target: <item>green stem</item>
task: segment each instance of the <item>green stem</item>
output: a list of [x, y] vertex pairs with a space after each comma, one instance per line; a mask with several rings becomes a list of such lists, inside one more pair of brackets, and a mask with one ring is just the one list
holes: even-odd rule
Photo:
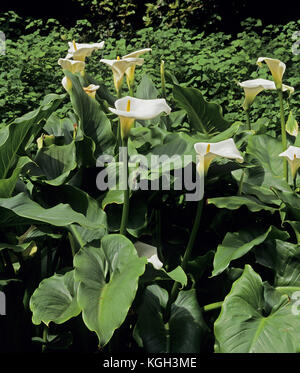
[[[281, 89], [278, 89], [277, 91], [278, 93], [280, 108], [281, 129], [282, 141], [282, 148], [284, 152], [287, 148], [287, 139], [285, 125], [284, 109], [283, 100], [283, 93]], [[288, 168], [287, 161], [283, 156], [283, 170], [284, 176], [287, 182], [288, 182]]]
[[156, 231], [156, 245], [158, 252], [158, 256], [161, 261], [164, 262], [164, 258], [162, 250], [162, 240], [161, 221], [161, 210], [157, 209], [158, 210], [155, 210]]
[[245, 111], [246, 117], [247, 127], [250, 131], [251, 129], [251, 125], [250, 120], [249, 109]]
[[[44, 342], [47, 343], [48, 327], [45, 325], [43, 325], [43, 337], [42, 337]], [[42, 347], [42, 352], [44, 352], [46, 348], [46, 344], [43, 344]]]
[[203, 306], [202, 310], [205, 312], [206, 312], [217, 309], [221, 307], [223, 303], [223, 301], [219, 301], [221, 302], [217, 302], [213, 303]]
[[243, 182], [244, 182], [245, 170], [243, 170], [240, 181], [239, 180], [239, 185], [237, 195], [240, 196], [242, 192]]
[[134, 97], [133, 85], [132, 87], [132, 84], [129, 88], [129, 96]]
[[[193, 226], [192, 230], [185, 253], [182, 260], [181, 265], [182, 269], [185, 270], [188, 262], [190, 258], [199, 227], [202, 213], [203, 205], [203, 199], [198, 202], [198, 203], [196, 215]], [[171, 307], [177, 298], [179, 291], [179, 285], [181, 285], [177, 282], [174, 282], [169, 298], [167, 303], [165, 315], [165, 322], [169, 321], [171, 311]]]
[[296, 183], [297, 174], [297, 172], [295, 176], [293, 179], [293, 189], [295, 193], [297, 185]]
[[129, 197], [128, 176], [128, 153], [127, 155], [128, 149], [127, 150], [128, 143], [128, 139], [123, 137], [122, 142], [122, 151], [123, 171], [123, 175], [124, 181], [123, 179], [124, 191], [124, 199], [122, 215], [121, 222], [120, 230], [120, 234], [125, 235], [126, 235], [127, 227], [129, 212]]
[[161, 81], [162, 97], [165, 98], [166, 98], [166, 95], [165, 80], [164, 63], [164, 62], [162, 59], [160, 67]]

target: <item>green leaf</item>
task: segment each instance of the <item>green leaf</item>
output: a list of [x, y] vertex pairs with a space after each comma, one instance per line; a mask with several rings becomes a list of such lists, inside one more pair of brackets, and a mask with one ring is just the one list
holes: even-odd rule
[[41, 206], [27, 197], [25, 193], [20, 193], [12, 198], [0, 198], [0, 222], [2, 226], [10, 226], [30, 224], [36, 223], [40, 224], [47, 223], [55, 226], [68, 227], [70, 224], [75, 223], [87, 228], [94, 229], [102, 228], [97, 221], [89, 221], [83, 214], [75, 212], [68, 204], [63, 204], [61, 203], [51, 208], [46, 209]]
[[257, 198], [250, 196], [231, 196], [229, 197], [223, 197], [211, 198], [207, 200], [208, 205], [209, 204], [214, 204], [216, 207], [221, 208], [226, 208], [230, 210], [234, 210], [238, 209], [243, 205], [247, 206], [250, 211], [255, 212], [263, 210], [269, 211], [273, 214], [278, 209], [268, 206], [260, 202]]
[[262, 248], [255, 250], [256, 259], [258, 263], [272, 269], [275, 274], [273, 286], [282, 288], [281, 290], [288, 294], [289, 294], [297, 289], [300, 290], [300, 245], [288, 242], [278, 239], [277, 239], [271, 243], [264, 244]]
[[142, 99], [156, 99], [158, 95], [158, 92], [154, 84], [150, 78], [146, 75], [143, 75], [141, 81], [136, 90], [136, 94], [135, 97]]
[[67, 71], [65, 73], [72, 82], [72, 89], [70, 92], [71, 101], [75, 111], [79, 118], [82, 131], [88, 137], [93, 140], [95, 147], [94, 154], [95, 158], [102, 154], [112, 154], [115, 143], [115, 139], [111, 129], [111, 125], [109, 121], [98, 102], [87, 95], [84, 91], [77, 77]]
[[108, 190], [105, 194], [105, 195], [102, 201], [102, 207], [104, 210], [106, 206], [112, 204], [123, 204], [124, 200], [124, 191], [120, 190]]
[[141, 304], [138, 310], [138, 319], [136, 327], [136, 331], [147, 353], [199, 353], [203, 344], [205, 335], [207, 331], [207, 327], [202, 317], [201, 311], [197, 301], [195, 290], [181, 291], [171, 309], [171, 315], [168, 323], [164, 325], [163, 316], [163, 312], [166, 306], [168, 298], [168, 292], [157, 285], [151, 285], [146, 288], [143, 295]]
[[48, 326], [51, 321], [57, 324], [61, 324], [73, 317], [77, 316], [81, 311], [77, 302], [77, 296], [78, 284], [74, 280], [74, 270], [73, 270], [62, 275], [56, 274], [49, 278], [44, 279], [39, 285], [39, 286], [34, 292], [30, 300], [30, 309], [33, 313], [32, 318], [32, 322], [37, 325], [43, 322]]
[[207, 134], [215, 132], [221, 132], [225, 130], [229, 127], [229, 123], [224, 119], [222, 115], [222, 111], [221, 107], [217, 104], [208, 102], [204, 99], [201, 93], [198, 89], [194, 88], [185, 88], [178, 85], [174, 85], [173, 94], [176, 104], [187, 112], [190, 122], [194, 129], [207, 135]]
[[292, 312], [292, 303], [286, 295], [282, 295], [275, 290], [270, 291], [270, 285], [264, 287], [260, 276], [248, 265], [246, 265], [243, 274], [239, 279], [235, 281], [230, 292], [226, 297], [223, 303], [220, 315], [214, 325], [215, 341], [215, 352], [226, 353], [295, 353], [300, 351], [300, 318]]
[[16, 159], [16, 156], [20, 148], [24, 149], [28, 142], [32, 133], [35, 134], [40, 130], [40, 126], [38, 125], [42, 119], [46, 119], [57, 107], [61, 102], [65, 95], [50, 94], [45, 97], [40, 107], [37, 109], [28, 113], [17, 119], [12, 123], [8, 125], [6, 130], [1, 130], [1, 136], [3, 133], [5, 141], [0, 140], [0, 179], [4, 179], [13, 165]]
[[0, 147], [0, 179], [5, 179], [7, 176], [10, 169], [13, 165], [16, 159], [17, 153], [20, 147], [25, 145], [28, 141], [29, 137], [28, 135], [32, 127], [38, 119], [39, 115], [39, 109], [31, 112], [18, 119], [14, 122], [8, 126], [9, 134], [7, 139]]
[[237, 259], [241, 257], [247, 253], [254, 247], [261, 244], [263, 242], [269, 237], [274, 238], [288, 239], [289, 237], [287, 232], [278, 230], [276, 227], [272, 226], [262, 233], [260, 229], [251, 229], [251, 227], [241, 231], [232, 233], [230, 232], [227, 233], [222, 243], [217, 247], [217, 251], [214, 258], [214, 269], [211, 276], [215, 276], [223, 272], [229, 265], [231, 261]]
[[[74, 186], [69, 185], [51, 186], [40, 186], [42, 200], [50, 206], [57, 205], [57, 203], [68, 203], [73, 210], [84, 215], [88, 221], [93, 222], [94, 225], [94, 229], [82, 226], [75, 227], [81, 238], [86, 243], [100, 239], [107, 233], [107, 219], [106, 214], [95, 199], [91, 198], [89, 194]], [[75, 228], [72, 224], [70, 227]]]
[[101, 244], [101, 248], [89, 247], [85, 247], [78, 252], [74, 258], [75, 274], [75, 279], [80, 282], [78, 293], [78, 301], [82, 309], [83, 319], [89, 329], [96, 332], [99, 339], [100, 346], [104, 346], [110, 339], [115, 331], [124, 321], [136, 293], [138, 285], [138, 280], [145, 270], [146, 258], [138, 258], [135, 248], [131, 242], [125, 237], [121, 235], [114, 234], [103, 237]]
[[282, 158], [278, 156], [282, 151], [282, 146], [281, 142], [274, 138], [268, 135], [255, 135], [250, 137], [248, 142], [247, 153], [251, 154], [255, 158], [260, 162], [264, 169], [265, 174], [264, 179], [264, 184], [270, 186], [276, 186], [278, 182], [278, 184], [282, 184], [283, 174], [283, 162]]
[[10, 177], [6, 179], [0, 179], [0, 198], [7, 198], [11, 196], [18, 180], [18, 179], [23, 167], [27, 164], [31, 162], [32, 162], [30, 158], [26, 157], [20, 157], [18, 160], [17, 164], [14, 169]]
[[70, 144], [61, 146], [53, 145], [39, 149], [34, 160], [39, 167], [40, 171], [46, 178], [44, 182], [51, 185], [61, 185], [66, 179], [72, 170], [76, 168], [76, 150], [75, 143], [71, 142]]

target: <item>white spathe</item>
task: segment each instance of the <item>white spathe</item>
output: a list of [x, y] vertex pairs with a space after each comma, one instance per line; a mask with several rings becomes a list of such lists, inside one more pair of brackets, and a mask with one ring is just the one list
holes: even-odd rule
[[63, 69], [69, 71], [74, 74], [83, 71], [85, 67], [85, 62], [81, 61], [77, 61], [73, 60], [60, 58], [58, 61], [58, 63], [62, 68]]
[[[129, 88], [132, 86], [134, 81], [135, 65], [133, 65], [126, 69], [125, 73], [127, 78], [127, 83]], [[139, 56], [145, 53], [152, 51], [152, 49], [150, 48], [145, 48], [134, 52], [132, 52], [122, 57], [122, 61], [123, 59], [132, 58], [139, 58]]]
[[90, 56], [94, 50], [101, 49], [104, 47], [105, 42], [103, 41], [99, 43], [92, 43], [90, 44], [86, 43], [82, 43], [68, 42], [69, 48], [68, 53], [66, 57], [68, 59], [73, 58], [73, 60], [85, 61], [85, 58]]
[[122, 59], [131, 58], [137, 58], [141, 55], [148, 52], [152, 51], [152, 49], [150, 48], [145, 48], [134, 52], [132, 52], [122, 57]]
[[[245, 95], [245, 99], [243, 103], [243, 106], [244, 110], [248, 110], [255, 98], [261, 91], [266, 90], [275, 90], [277, 89], [274, 81], [259, 78], [257, 79], [249, 80], [242, 82], [238, 82], [238, 85], [241, 86], [244, 90]], [[285, 91], [289, 90], [291, 94], [294, 92], [294, 88], [283, 84], [282, 86], [282, 90]]]
[[157, 252], [157, 248], [151, 245], [144, 243], [140, 241], [137, 241], [134, 245], [137, 251], [138, 256], [141, 257], [146, 257], [148, 262], [152, 264], [154, 268], [158, 270], [162, 268], [163, 267], [163, 263], [159, 260]]
[[298, 147], [293, 146], [289, 146], [287, 150], [279, 154], [280, 157], [284, 157], [288, 162], [291, 168], [291, 171], [293, 179], [294, 179], [298, 170], [300, 166], [300, 148]]
[[286, 69], [286, 64], [279, 60], [280, 59], [276, 59], [265, 57], [258, 57], [257, 62], [258, 66], [262, 66], [262, 62], [264, 62], [267, 64], [272, 75], [277, 89], [281, 89], [282, 85], [282, 81], [283, 75]]
[[72, 81], [70, 79], [65, 76], [62, 80], [62, 84], [64, 88], [67, 92], [71, 90], [72, 88]]
[[[167, 104], [165, 99], [143, 99], [135, 98], [130, 96], [126, 96], [126, 97], [119, 99], [115, 101], [115, 108], [109, 108], [109, 110], [116, 114], [120, 116], [137, 119], [138, 120], [148, 120], [154, 118], [163, 112], [170, 115], [171, 109]], [[130, 109], [128, 112], [128, 101], [130, 101]]]
[[135, 120], [149, 120], [154, 118], [164, 112], [170, 115], [171, 109], [167, 104], [165, 99], [140, 99], [129, 96], [124, 97], [115, 101], [115, 108], [109, 107], [109, 110], [120, 117], [122, 137], [127, 137], [132, 126]]
[[217, 157], [221, 157], [235, 160], [241, 163], [244, 160], [236, 146], [234, 140], [231, 138], [229, 139], [214, 143], [209, 143], [201, 142], [194, 144], [194, 148], [197, 154], [198, 161], [197, 166], [197, 170], [201, 176], [202, 173], [207, 174], [208, 169], [213, 159]]
[[114, 83], [117, 93], [120, 89], [122, 84], [124, 75], [127, 69], [133, 66], [139, 65], [140, 66], [143, 64], [144, 60], [143, 58], [127, 58], [125, 59], [118, 59], [112, 60], [106, 59], [102, 59], [99, 61], [106, 64], [113, 70]]

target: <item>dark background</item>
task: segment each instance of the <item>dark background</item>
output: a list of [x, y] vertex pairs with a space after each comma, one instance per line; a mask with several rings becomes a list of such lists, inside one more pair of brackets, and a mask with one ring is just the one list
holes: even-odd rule
[[[297, 2], [294, 0], [285, 0], [283, 3], [269, 0], [204, 0], [205, 5], [203, 15], [193, 20], [196, 26], [207, 21], [207, 13], [216, 13], [222, 18], [218, 23], [218, 29], [224, 31], [231, 33], [239, 32], [240, 26], [240, 22], [249, 17], [257, 18], [261, 19], [264, 25], [269, 24], [283, 24], [286, 22], [299, 19], [299, 11], [297, 11]], [[30, 0], [26, 1], [6, 0], [1, 0], [0, 13], [10, 10], [14, 11], [21, 16], [30, 16], [40, 18], [56, 18], [65, 26], [74, 26], [77, 19], [90, 19], [89, 8], [81, 7], [76, 0], [66, 0], [36, 1]], [[138, 10], [132, 21], [133, 26], [138, 29], [143, 27], [142, 16], [144, 14], [146, 1], [137, 0]], [[213, 31], [215, 25], [213, 23], [210, 31]]]

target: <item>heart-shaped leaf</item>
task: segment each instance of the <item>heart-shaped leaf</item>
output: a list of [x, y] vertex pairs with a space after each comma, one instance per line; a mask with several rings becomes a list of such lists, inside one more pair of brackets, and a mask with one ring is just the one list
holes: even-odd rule
[[259, 275], [248, 265], [246, 265], [243, 274], [234, 283], [230, 292], [226, 297], [223, 303], [220, 315], [214, 325], [215, 341], [215, 352], [224, 353], [295, 353], [300, 351], [300, 320], [299, 316], [292, 312], [292, 304], [287, 295], [283, 295], [279, 292], [271, 288], [267, 283], [265, 287]]
[[78, 293], [78, 300], [79, 304], [82, 309], [83, 319], [89, 329], [96, 332], [99, 339], [100, 346], [104, 346], [111, 338], [115, 330], [123, 323], [137, 291], [139, 277], [143, 274], [147, 262], [146, 258], [139, 258], [135, 248], [131, 242], [126, 237], [117, 234], [114, 234], [103, 237], [100, 248], [90, 247], [85, 247], [78, 252], [74, 258], [75, 274], [75, 279], [80, 282]]
[[71, 318], [76, 316], [80, 313], [80, 309], [77, 300], [78, 283], [74, 282], [74, 270], [73, 270], [62, 275], [56, 274], [49, 278], [44, 279], [39, 286], [34, 292], [30, 300], [30, 308], [33, 314], [32, 317], [32, 322], [37, 325], [43, 322], [47, 325], [51, 322], [58, 324], [62, 324]]

